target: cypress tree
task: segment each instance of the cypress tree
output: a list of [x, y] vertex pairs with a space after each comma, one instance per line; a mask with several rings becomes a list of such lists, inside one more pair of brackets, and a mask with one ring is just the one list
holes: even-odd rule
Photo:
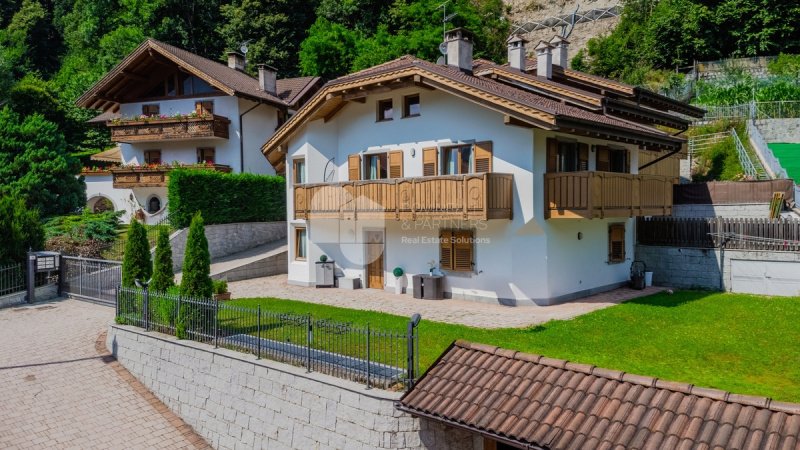
[[183, 274], [180, 289], [181, 296], [187, 297], [204, 298], [211, 298], [213, 290], [212, 281], [210, 277], [210, 256], [208, 248], [208, 243], [204, 233], [204, 222], [199, 210], [194, 216], [191, 222], [187, 239], [183, 270]]
[[124, 253], [122, 269], [122, 285], [125, 287], [134, 287], [136, 278], [143, 282], [149, 280], [152, 274], [152, 265], [150, 251], [145, 227], [134, 219], [131, 222], [127, 234], [127, 240]]
[[161, 227], [157, 240], [154, 260], [153, 275], [150, 287], [151, 291], [164, 292], [169, 288], [174, 286], [174, 278], [172, 257], [172, 253], [169, 241], [169, 233], [167, 227]]

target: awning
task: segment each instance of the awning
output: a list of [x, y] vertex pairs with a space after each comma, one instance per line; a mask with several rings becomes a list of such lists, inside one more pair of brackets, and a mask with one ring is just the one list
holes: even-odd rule
[[121, 151], [119, 145], [112, 148], [96, 154], [90, 156], [90, 159], [94, 161], [110, 162], [117, 163], [122, 163]]

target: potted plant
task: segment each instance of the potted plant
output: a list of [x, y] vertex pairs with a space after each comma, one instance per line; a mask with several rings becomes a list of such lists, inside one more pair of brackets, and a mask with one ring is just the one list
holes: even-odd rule
[[396, 278], [395, 283], [395, 294], [403, 294], [403, 288], [404, 288], [403, 284], [404, 270], [400, 267], [395, 267], [393, 270], [393, 274]]
[[227, 280], [212, 280], [213, 292], [213, 298], [218, 301], [223, 300], [230, 300], [231, 294], [228, 290]]
[[319, 259], [321, 263], [322, 262], [327, 262], [328, 258], [328, 257], [326, 254], [322, 254]]

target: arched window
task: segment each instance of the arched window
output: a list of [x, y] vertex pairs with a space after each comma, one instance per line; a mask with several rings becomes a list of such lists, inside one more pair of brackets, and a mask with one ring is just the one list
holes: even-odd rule
[[148, 212], [152, 214], [156, 213], [161, 210], [161, 203], [160, 199], [156, 196], [152, 196], [148, 201]]
[[107, 198], [101, 196], [94, 204], [92, 209], [94, 213], [100, 213], [108, 211], [114, 211], [114, 207], [112, 202]]

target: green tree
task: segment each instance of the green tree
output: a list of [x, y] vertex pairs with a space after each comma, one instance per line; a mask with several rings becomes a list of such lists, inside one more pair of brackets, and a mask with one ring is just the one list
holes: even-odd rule
[[57, 70], [63, 47], [61, 36], [52, 23], [51, 12], [36, 0], [23, 0], [19, 8], [14, 14], [7, 26], [0, 34], [0, 58], [7, 60], [13, 72], [19, 77], [32, 71], [37, 71], [44, 74], [51, 74]]
[[65, 141], [56, 124], [46, 120], [38, 113], [22, 118], [7, 106], [0, 110], [0, 195], [22, 198], [30, 208], [38, 209], [44, 217], [72, 212], [85, 205], [85, 184], [82, 178], [76, 177], [81, 169], [79, 161], [67, 153]]
[[26, 254], [29, 249], [40, 250], [44, 248], [44, 231], [37, 211], [28, 208], [24, 201], [7, 196], [3, 196], [0, 200], [0, 265], [15, 263], [23, 264], [26, 260]]
[[151, 260], [149, 244], [145, 227], [136, 220], [132, 220], [128, 229], [122, 267], [122, 286], [127, 287], [134, 287], [137, 279], [141, 281], [148, 281], [151, 277], [153, 268]]
[[155, 253], [152, 280], [150, 284], [150, 289], [159, 292], [164, 292], [174, 285], [174, 276], [173, 269], [172, 252], [169, 240], [169, 230], [165, 227], [160, 228], [157, 240]]
[[211, 298], [213, 291], [212, 281], [210, 277], [210, 256], [208, 248], [208, 242], [204, 230], [204, 224], [202, 216], [199, 211], [193, 218], [189, 228], [184, 258], [183, 273], [180, 288], [180, 292], [182, 296], [198, 298]]

